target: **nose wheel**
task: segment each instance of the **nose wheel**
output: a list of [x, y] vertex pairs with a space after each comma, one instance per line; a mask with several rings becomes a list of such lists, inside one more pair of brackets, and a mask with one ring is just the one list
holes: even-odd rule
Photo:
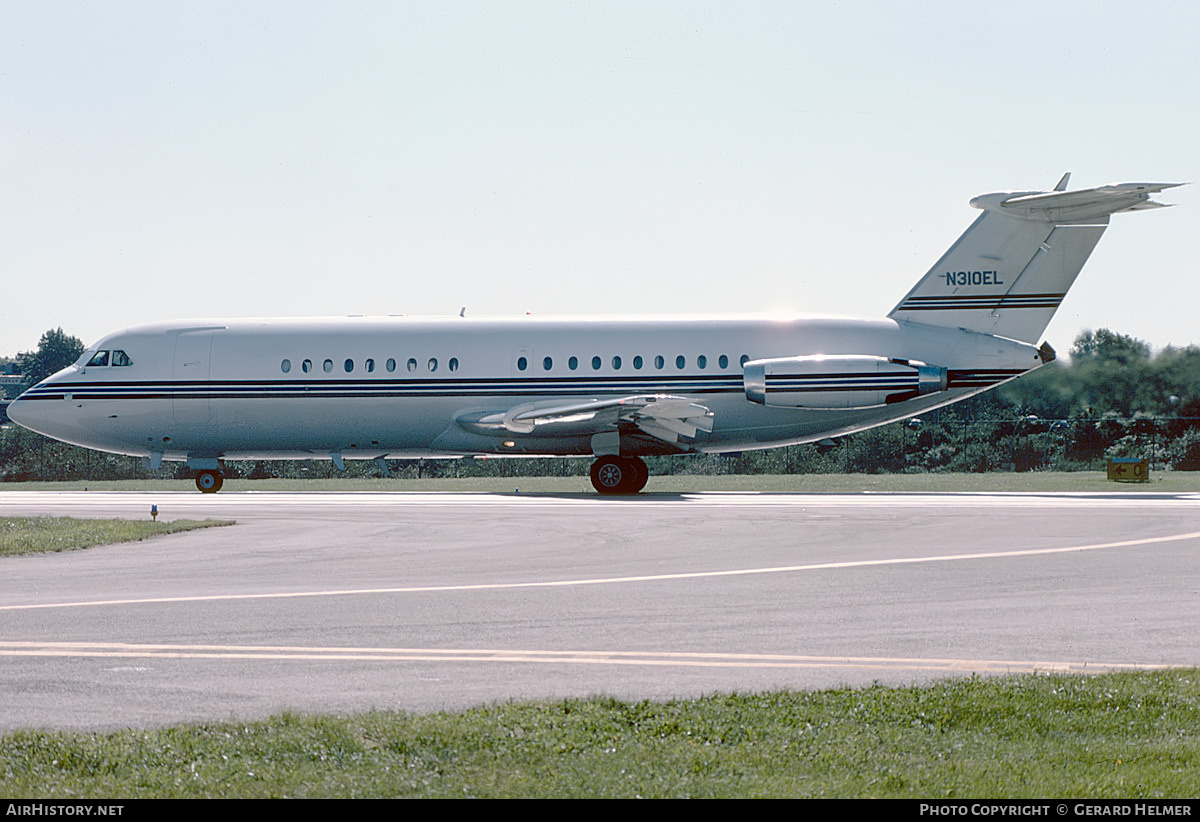
[[648, 481], [648, 469], [643, 460], [637, 457], [604, 456], [596, 460], [591, 467], [590, 475], [593, 486], [599, 494], [633, 494], [642, 490]]
[[195, 480], [196, 487], [203, 493], [215, 493], [221, 489], [223, 482], [223, 476], [219, 471], [211, 470], [200, 470], [196, 475]]

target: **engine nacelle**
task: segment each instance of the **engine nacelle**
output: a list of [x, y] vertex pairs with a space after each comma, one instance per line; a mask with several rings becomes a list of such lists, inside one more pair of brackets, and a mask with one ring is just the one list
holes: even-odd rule
[[944, 390], [947, 386], [947, 369], [918, 361], [897, 359], [873, 355], [816, 355], [750, 361], [744, 365], [744, 388], [748, 400], [769, 407], [832, 409], [860, 409], [881, 406]]

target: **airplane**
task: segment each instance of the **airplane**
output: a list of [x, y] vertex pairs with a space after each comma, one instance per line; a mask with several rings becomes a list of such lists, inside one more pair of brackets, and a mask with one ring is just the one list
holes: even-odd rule
[[1050, 344], [1035, 345], [1109, 223], [1110, 214], [1164, 207], [1150, 197], [1177, 183], [1119, 183], [1068, 192], [1069, 173], [1051, 190], [997, 192], [974, 197], [969, 204], [983, 212], [883, 320], [821, 317], [467, 318], [372, 317], [190, 320], [143, 325], [112, 333], [89, 347], [78, 361], [27, 390], [7, 408], [11, 419], [30, 430], [87, 448], [140, 457], [152, 471], [166, 461], [187, 461], [200, 492], [215, 493], [223, 484], [222, 461], [329, 458], [342, 471], [345, 459], [487, 456], [592, 456], [591, 481], [600, 494], [637, 494], [647, 483], [645, 456], [743, 451], [825, 440], [915, 416], [972, 396], [1054, 360]]

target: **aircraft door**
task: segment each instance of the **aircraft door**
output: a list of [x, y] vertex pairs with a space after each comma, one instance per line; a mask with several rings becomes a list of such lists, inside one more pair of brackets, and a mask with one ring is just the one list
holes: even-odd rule
[[172, 373], [173, 389], [173, 415], [176, 423], [195, 424], [204, 424], [209, 421], [211, 413], [211, 402], [207, 395], [209, 383], [211, 354], [213, 335], [212, 330], [181, 332], [176, 339]]

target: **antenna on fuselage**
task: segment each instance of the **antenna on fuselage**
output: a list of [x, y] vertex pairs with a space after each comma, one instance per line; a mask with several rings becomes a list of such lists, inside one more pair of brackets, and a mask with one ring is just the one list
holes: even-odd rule
[[464, 307], [461, 307], [460, 312], [458, 316], [461, 318], [465, 318], [466, 310], [466, 306], [462, 306]]

